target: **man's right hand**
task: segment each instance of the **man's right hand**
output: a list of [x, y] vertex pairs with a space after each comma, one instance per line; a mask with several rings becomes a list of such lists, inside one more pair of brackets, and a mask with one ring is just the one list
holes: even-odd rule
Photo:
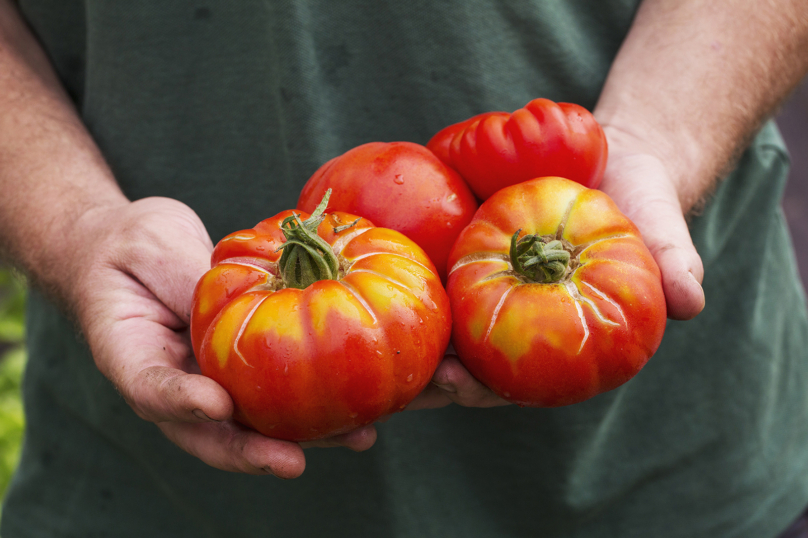
[[[192, 210], [178, 201], [166, 198], [148, 198], [131, 203], [92, 209], [79, 218], [68, 239], [70, 260], [64, 260], [64, 269], [71, 272], [73, 284], [66, 298], [73, 306], [97, 366], [141, 418], [156, 423], [166, 436], [184, 450], [219, 469], [255, 474], [272, 474], [284, 478], [295, 478], [303, 472], [305, 463], [302, 447], [296, 443], [268, 438], [232, 421], [233, 403], [227, 392], [214, 381], [201, 375], [192, 352], [188, 332], [193, 290], [198, 279], [208, 269], [212, 244], [202, 223]], [[372, 425], [344, 435], [310, 443], [303, 446], [343, 446], [356, 450], [368, 449], [375, 442], [376, 432]]]

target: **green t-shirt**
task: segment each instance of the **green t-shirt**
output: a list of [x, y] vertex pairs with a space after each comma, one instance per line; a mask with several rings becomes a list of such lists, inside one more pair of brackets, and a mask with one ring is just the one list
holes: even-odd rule
[[[340, 449], [309, 450], [307, 471], [293, 481], [226, 473], [209, 467], [170, 444], [154, 425], [139, 420], [95, 367], [87, 349], [57, 309], [33, 291], [27, 317], [30, 360], [23, 387], [28, 424], [21, 465], [6, 499], [0, 532], [4, 538], [59, 536], [212, 536], [547, 537], [764, 538], [776, 536], [808, 502], [808, 320], [779, 203], [788, 160], [775, 128], [766, 126], [690, 229], [704, 261], [707, 308], [692, 322], [669, 322], [661, 348], [639, 375], [622, 387], [578, 405], [558, 409], [460, 408], [401, 413], [379, 427], [378, 444], [363, 454]], [[491, 0], [261, 1], [242, 2], [21, 0], [21, 6], [127, 195], [133, 199], [155, 195], [178, 198], [199, 213], [214, 241], [294, 205], [300, 188], [321, 163], [363, 142], [404, 140], [422, 143], [446, 125], [489, 110], [515, 110], [537, 96], [592, 107], [636, 9], [637, 0], [575, 0], [500, 2]]]

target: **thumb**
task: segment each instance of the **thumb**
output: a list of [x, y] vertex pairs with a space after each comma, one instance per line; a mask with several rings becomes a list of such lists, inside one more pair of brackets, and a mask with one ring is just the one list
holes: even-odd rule
[[692, 319], [702, 311], [705, 305], [705, 296], [701, 285], [704, 271], [702, 261], [695, 248], [683, 220], [680, 216], [681, 225], [668, 226], [664, 230], [655, 225], [642, 230], [644, 240], [659, 266], [662, 276], [663, 289], [666, 299], [668, 318], [679, 320]]
[[660, 269], [664, 294], [666, 298], [667, 316], [672, 319], [681, 320], [692, 319], [702, 311], [705, 305], [705, 296], [701, 285], [704, 274], [702, 261], [694, 245], [687, 226], [677, 192], [657, 162], [621, 162], [616, 158], [609, 166], [601, 189], [610, 195], [620, 208], [638, 227], [646, 244]]
[[210, 267], [210, 254], [213, 246], [202, 222], [192, 210], [180, 202], [165, 198], [147, 198], [132, 203], [133, 209], [139, 214], [138, 225], [139, 231], [137, 244], [125, 251], [121, 256], [124, 268], [136, 278], [185, 323], [189, 322], [193, 291], [198, 280]]

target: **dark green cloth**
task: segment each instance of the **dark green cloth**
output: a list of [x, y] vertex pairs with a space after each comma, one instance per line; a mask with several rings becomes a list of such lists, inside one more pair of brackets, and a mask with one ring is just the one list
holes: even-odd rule
[[[1, 533], [4, 538], [59, 536], [217, 536], [542, 537], [769, 538], [785, 528], [808, 501], [808, 320], [779, 203], [788, 160], [776, 129], [766, 126], [690, 229], [705, 263], [707, 308], [694, 322], [669, 322], [661, 349], [636, 378], [620, 388], [578, 405], [556, 409], [470, 409], [454, 406], [439, 410], [402, 413], [380, 426], [377, 446], [360, 455], [343, 449], [308, 450], [305, 475], [293, 481], [231, 474], [212, 469], [171, 445], [153, 425], [139, 420], [94, 366], [86, 348], [54, 306], [32, 291], [28, 313], [29, 365], [23, 386], [28, 424], [22, 461], [4, 506]], [[199, 213], [214, 240], [294, 205], [301, 186], [321, 163], [359, 144], [373, 140], [426, 142], [442, 126], [488, 110], [513, 110], [540, 96], [592, 107], [636, 8], [636, 1], [598, 0], [516, 2], [474, 1], [245, 1], [241, 2], [22, 0], [24, 10], [128, 197], [169, 196], [183, 201]]]

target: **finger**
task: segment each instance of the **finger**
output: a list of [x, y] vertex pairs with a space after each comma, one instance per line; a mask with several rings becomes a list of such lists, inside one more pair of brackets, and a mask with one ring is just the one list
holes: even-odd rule
[[216, 382], [202, 375], [189, 374], [174, 368], [159, 366], [151, 366], [139, 371], [132, 376], [127, 383], [123, 383], [119, 387], [125, 399], [140, 417], [151, 422], [177, 421], [190, 422], [214, 422], [227, 420], [233, 414], [233, 403], [228, 393]]
[[269, 438], [230, 421], [218, 423], [197, 424], [176, 422], [163, 422], [158, 425], [167, 438], [184, 450], [208, 464], [221, 470], [259, 475], [271, 474], [280, 478], [288, 479], [300, 476], [305, 468], [305, 457], [302, 449], [297, 443]]
[[[414, 410], [431, 409], [444, 407], [454, 403], [441, 388], [433, 382], [427, 385], [424, 389], [404, 410]], [[447, 357], [456, 358], [456, 352], [452, 342], [450, 341], [444, 354], [444, 361]]]
[[655, 252], [652, 251], [662, 274], [663, 290], [666, 298], [667, 314], [669, 318], [679, 320], [688, 320], [693, 318], [701, 312], [705, 305], [705, 296], [701, 284], [703, 277], [703, 267], [701, 259], [695, 251], [677, 246], [663, 243]]
[[441, 408], [452, 404], [453, 400], [447, 396], [445, 392], [433, 382], [428, 384], [420, 394], [411, 402], [406, 406], [405, 410], [412, 411], [417, 410]]
[[343, 434], [324, 439], [305, 442], [301, 442], [300, 446], [304, 448], [310, 448], [317, 447], [321, 448], [328, 447], [345, 447], [357, 452], [361, 452], [367, 450], [372, 447], [377, 438], [377, 433], [376, 428], [372, 425], [368, 425], [344, 434]]
[[446, 356], [441, 363], [433, 376], [432, 383], [447, 397], [457, 404], [469, 407], [489, 407], [509, 405], [507, 401], [501, 398], [471, 375], [458, 359], [452, 356]]
[[672, 319], [684, 320], [691, 319], [701, 312], [705, 305], [705, 298], [701, 283], [703, 279], [703, 266], [702, 261], [693, 243], [679, 204], [668, 200], [649, 200], [641, 214], [634, 216], [634, 221], [640, 229], [644, 240], [655, 260], [661, 272], [663, 289], [666, 298], [667, 316]]
[[643, 159], [618, 156], [610, 162], [601, 188], [616, 202], [618, 206], [638, 227], [646, 244], [660, 269], [668, 317], [683, 320], [692, 319], [705, 307], [705, 297], [701, 284], [703, 277], [703, 265], [689, 232], [677, 191], [669, 180], [661, 163], [652, 158]]
[[194, 370], [194, 362], [187, 336], [173, 331], [158, 323], [139, 317], [135, 317], [110, 324], [106, 323], [90, 335], [90, 341], [98, 368], [116, 387], [127, 402], [141, 418], [154, 422], [175, 420], [190, 422], [227, 420], [233, 413], [233, 402], [226, 390], [208, 377], [187, 372]]
[[[190, 320], [190, 316], [193, 292], [199, 279], [210, 267], [210, 254], [213, 248], [212, 243], [203, 225], [195, 213], [181, 202], [165, 198], [149, 198], [132, 203], [132, 209], [139, 215], [138, 226], [127, 228], [124, 240], [132, 244], [120, 253], [118, 261], [121, 270], [132, 275], [187, 324]], [[166, 229], [166, 218], [170, 218], [171, 229]]]

